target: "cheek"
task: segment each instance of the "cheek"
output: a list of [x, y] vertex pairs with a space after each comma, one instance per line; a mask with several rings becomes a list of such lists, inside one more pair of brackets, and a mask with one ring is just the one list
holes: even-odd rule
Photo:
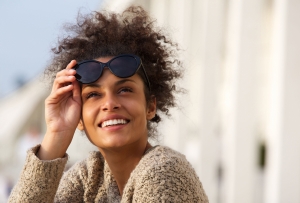
[[94, 121], [96, 118], [98, 113], [97, 109], [99, 109], [94, 105], [83, 105], [82, 112], [82, 117], [85, 124], [85, 125], [89, 124], [89, 123]]
[[145, 102], [139, 102], [144, 100], [136, 100], [138, 101], [134, 101], [128, 102], [126, 104], [127, 108], [132, 115], [130, 116], [132, 116], [138, 120], [138, 124], [140, 125], [144, 125], [147, 121], [147, 110]]

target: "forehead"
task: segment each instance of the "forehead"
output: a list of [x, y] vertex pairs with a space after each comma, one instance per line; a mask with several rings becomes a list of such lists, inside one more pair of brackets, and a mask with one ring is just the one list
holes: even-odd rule
[[94, 59], [100, 62], [105, 63], [107, 62], [115, 56], [104, 56], [106, 57], [101, 57]]

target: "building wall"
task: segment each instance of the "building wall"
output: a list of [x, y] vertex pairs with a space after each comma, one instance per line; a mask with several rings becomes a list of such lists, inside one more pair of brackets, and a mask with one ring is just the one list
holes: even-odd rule
[[167, 145], [185, 154], [198, 173], [211, 202], [229, 203], [234, 202], [299, 202], [300, 166], [300, 129], [296, 127], [300, 117], [298, 104], [300, 99], [298, 88], [300, 84], [300, 62], [298, 57], [300, 41], [298, 37], [300, 30], [300, 19], [299, 14], [300, 2], [296, 0], [180, 0], [110, 0], [104, 2], [103, 7], [109, 10], [120, 12], [130, 5], [141, 5], [157, 20], [158, 24], [167, 29], [171, 35], [181, 46], [184, 51], [181, 55], [186, 66], [185, 77], [181, 84], [188, 90], [188, 94], [179, 96], [180, 108], [172, 111], [172, 119], [164, 122], [160, 129], [162, 136], [161, 144]]

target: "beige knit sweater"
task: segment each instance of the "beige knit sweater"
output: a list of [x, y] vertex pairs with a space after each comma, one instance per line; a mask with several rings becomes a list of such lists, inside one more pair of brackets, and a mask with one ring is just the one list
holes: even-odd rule
[[27, 202], [34, 203], [63, 202], [70, 202], [74, 203], [81, 202], [95, 202], [102, 203], [107, 202], [111, 203], [120, 202], [124, 203], [133, 202], [139, 203], [158, 202], [202, 202], [209, 202], [201, 184], [194, 170], [183, 155], [167, 147], [159, 146], [156, 147], [146, 153], [132, 172], [121, 197], [115, 180], [108, 166], [100, 152], [91, 152], [88, 158], [76, 164], [66, 172], [64, 173], [64, 168], [67, 161], [67, 155], [63, 158], [50, 161], [43, 161], [38, 159], [35, 155], [40, 146], [37, 146], [28, 151], [26, 162], [19, 181], [14, 188], [9, 198], [9, 202], [19, 202], [23, 203]]

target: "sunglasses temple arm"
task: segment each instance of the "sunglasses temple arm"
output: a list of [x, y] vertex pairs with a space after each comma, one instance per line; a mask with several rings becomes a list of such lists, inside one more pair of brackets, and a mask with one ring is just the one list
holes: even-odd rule
[[151, 88], [149, 79], [144, 68], [143, 64], [141, 62], [142, 69], [143, 71], [148, 84], [149, 90], [149, 92], [151, 92]]

